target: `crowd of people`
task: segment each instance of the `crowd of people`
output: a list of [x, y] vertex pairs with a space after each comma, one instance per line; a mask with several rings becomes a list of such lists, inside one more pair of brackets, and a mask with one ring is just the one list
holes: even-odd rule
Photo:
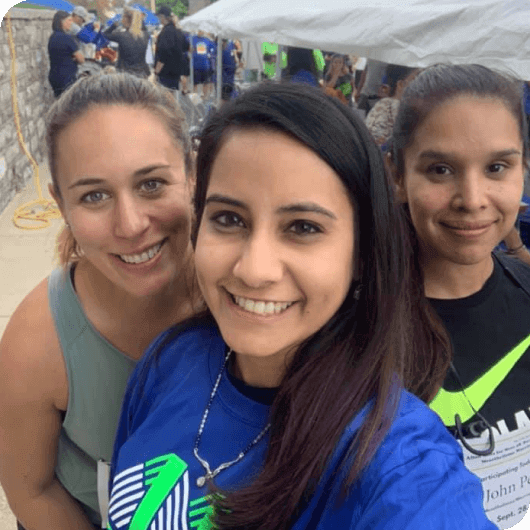
[[[167, 5], [161, 5], [156, 13], [160, 29], [150, 33], [145, 24], [145, 13], [131, 7], [126, 7], [121, 15], [105, 26], [98, 21], [95, 13], [89, 13], [83, 6], [76, 6], [70, 14], [64, 11], [56, 11], [53, 23], [53, 32], [48, 45], [50, 64], [49, 80], [56, 98], [81, 75], [94, 73], [94, 70], [79, 69], [78, 65], [89, 59], [97, 66], [105, 67], [147, 78], [151, 77], [164, 86], [185, 94], [189, 92], [190, 62], [194, 64], [194, 92], [200, 92], [205, 101], [211, 97], [216, 79], [217, 44], [215, 37], [200, 31], [194, 37], [180, 30], [178, 19]], [[243, 65], [240, 41], [223, 40], [221, 53], [222, 67], [222, 100], [228, 100], [234, 92], [235, 72]]]
[[[291, 530], [353, 528], [361, 530], [465, 528], [471, 530], [507, 529], [520, 520], [528, 508], [530, 429], [526, 385], [530, 369], [530, 256], [516, 228], [528, 165], [528, 131], [522, 81], [479, 65], [435, 65], [421, 70], [369, 60], [363, 70], [352, 57], [318, 50], [285, 49], [283, 80], [271, 83], [279, 49], [267, 46], [265, 80], [238, 95], [223, 83], [223, 105], [209, 116], [194, 150], [175, 91], [185, 89], [191, 53], [206, 97], [211, 93], [213, 40], [201, 33], [187, 41], [166, 5], [157, 12], [161, 24], [154, 55], [154, 83], [145, 59], [150, 40], [138, 11], [125, 10], [120, 27], [101, 28], [93, 21], [89, 31], [119, 44], [117, 69], [63, 82], [84, 57], [70, 31], [80, 22], [64, 11], [56, 13], [50, 50], [59, 51], [49, 78], [57, 98], [46, 119], [46, 138], [52, 182], [49, 188], [66, 224], [59, 237], [60, 266], [30, 292], [11, 317], [0, 344], [0, 480], [21, 530], [195, 528]], [[224, 40], [221, 55], [234, 67], [241, 58], [236, 43]]]

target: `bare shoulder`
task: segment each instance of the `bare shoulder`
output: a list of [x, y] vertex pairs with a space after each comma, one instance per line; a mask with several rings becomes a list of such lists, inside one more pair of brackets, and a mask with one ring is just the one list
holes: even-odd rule
[[9, 392], [11, 402], [20, 400], [25, 401], [36, 399], [51, 399], [56, 406], [63, 410], [66, 406], [64, 399], [67, 394], [66, 369], [48, 300], [48, 282], [46, 278], [32, 290], [19, 305], [10, 319], [0, 342], [0, 387]]

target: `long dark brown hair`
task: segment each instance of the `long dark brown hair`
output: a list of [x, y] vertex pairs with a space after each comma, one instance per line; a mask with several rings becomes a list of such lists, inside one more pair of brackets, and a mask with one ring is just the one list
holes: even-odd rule
[[[282, 381], [270, 412], [271, 427], [266, 458], [260, 474], [249, 479], [249, 485], [234, 491], [220, 491], [211, 483], [215, 507], [214, 524], [216, 528], [235, 530], [252, 529], [275, 530], [290, 528], [316, 487], [341, 435], [355, 416], [370, 402], [371, 408], [349, 451], [347, 461], [353, 462], [343, 486], [343, 492], [358, 479], [380, 445], [392, 423], [403, 385], [426, 401], [434, 396], [442, 382], [449, 362], [449, 342], [444, 330], [424, 298], [421, 272], [412, 252], [408, 225], [396, 203], [380, 150], [373, 141], [362, 120], [341, 103], [308, 86], [269, 83], [258, 86], [228, 103], [210, 119], [202, 134], [197, 161], [197, 181], [194, 201], [197, 223], [191, 238], [195, 246], [204, 209], [211, 171], [219, 151], [233, 131], [264, 129], [283, 132], [309, 148], [324, 160], [339, 176], [351, 201], [355, 216], [355, 255], [359, 264], [360, 281], [353, 281], [345, 300], [334, 316], [298, 349]], [[363, 286], [358, 301], [355, 294], [359, 283]], [[175, 334], [185, 329], [184, 325], [175, 329]], [[188, 327], [201, 320], [195, 319]]]

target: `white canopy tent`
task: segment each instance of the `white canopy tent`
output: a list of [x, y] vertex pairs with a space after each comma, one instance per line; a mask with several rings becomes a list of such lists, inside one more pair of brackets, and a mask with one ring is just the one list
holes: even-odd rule
[[530, 80], [530, 2], [525, 0], [219, 0], [214, 4], [183, 20], [182, 25], [185, 30], [195, 32], [200, 29], [224, 37], [274, 42], [285, 45], [322, 49], [368, 57], [386, 62], [423, 67], [439, 62], [460, 63], [477, 63], [513, 73], [524, 79]]

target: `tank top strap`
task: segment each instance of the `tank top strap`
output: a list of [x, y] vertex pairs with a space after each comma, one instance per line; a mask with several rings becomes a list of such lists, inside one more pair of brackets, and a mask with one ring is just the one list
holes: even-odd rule
[[61, 267], [53, 270], [48, 279], [48, 296], [50, 309], [53, 317], [60, 342], [63, 351], [67, 350], [69, 345], [85, 330], [88, 325], [87, 319], [83, 311], [73, 287], [71, 277], [73, 264], [65, 268]]

